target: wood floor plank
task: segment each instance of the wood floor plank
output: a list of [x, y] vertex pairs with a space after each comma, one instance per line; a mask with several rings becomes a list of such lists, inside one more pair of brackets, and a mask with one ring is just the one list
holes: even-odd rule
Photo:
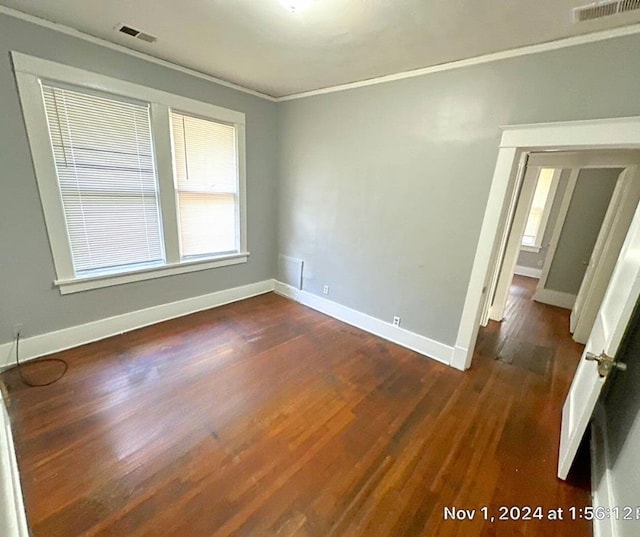
[[[67, 375], [51, 387], [32, 389], [22, 384], [14, 369], [3, 373], [30, 529], [33, 537], [252, 536], [416, 536], [589, 535], [587, 521], [485, 521], [479, 510], [484, 505], [495, 515], [501, 506], [541, 506], [547, 509], [589, 505], [588, 468], [583, 460], [566, 483], [555, 478], [561, 407], [582, 350], [568, 335], [568, 311], [531, 301], [535, 280], [516, 276], [504, 321], [481, 330], [471, 371], [461, 373], [271, 293], [156, 325], [57, 354], [70, 364]], [[444, 507], [476, 510], [473, 520], [444, 520]], [[35, 361], [24, 366], [28, 376], [43, 378], [52, 372]]]

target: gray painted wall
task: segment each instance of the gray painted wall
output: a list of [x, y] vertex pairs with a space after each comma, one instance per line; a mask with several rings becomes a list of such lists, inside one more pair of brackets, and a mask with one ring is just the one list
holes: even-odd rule
[[[305, 289], [321, 295], [322, 285], [330, 285], [330, 299], [385, 320], [400, 314], [403, 327], [447, 344], [454, 343], [464, 299], [503, 124], [639, 115], [640, 36], [633, 36], [279, 104], [269, 102], [7, 16], [0, 16], [0, 151], [2, 195], [0, 199], [0, 343], [11, 340], [12, 324], [23, 321], [25, 337], [275, 276], [277, 251], [305, 260]], [[8, 52], [14, 50], [92, 70], [243, 111], [247, 116], [248, 213], [250, 261], [246, 264], [62, 296], [51, 286], [54, 272]]]
[[[640, 465], [639, 461], [640, 445], [640, 366], [640, 312], [636, 310], [629, 334], [620, 352], [620, 360], [629, 366], [626, 372], [616, 374], [612, 381], [605, 399], [607, 422], [611, 476], [614, 504], [618, 506], [638, 506], [640, 495]], [[622, 521], [617, 524], [618, 537], [638, 537], [640, 526], [640, 521]]]
[[331, 285], [330, 299], [390, 322], [393, 315], [401, 315], [403, 327], [451, 346], [455, 341], [501, 135], [500, 125], [640, 115], [640, 36], [634, 36], [585, 45], [283, 103], [280, 110], [280, 252], [305, 260], [304, 289], [319, 295], [324, 284]]
[[550, 212], [548, 221], [545, 230], [541, 247], [539, 252], [532, 252], [521, 250], [518, 257], [517, 265], [537, 269], [542, 269], [544, 262], [557, 220], [571, 170], [562, 170]]
[[[640, 115], [640, 37], [631, 37], [287, 103], [277, 105], [0, 14], [0, 282], [0, 342], [10, 341], [12, 323], [24, 322], [27, 336], [54, 330], [121, 313], [273, 277], [276, 269], [276, 213], [280, 202], [280, 251], [306, 260], [305, 288], [319, 294], [324, 283], [331, 285], [331, 298], [383, 319], [400, 314], [406, 328], [450, 344], [455, 337], [495, 160], [501, 124]], [[16, 50], [243, 111], [247, 114], [248, 206], [250, 262], [246, 264], [96, 290], [63, 297], [51, 287], [54, 271], [9, 58], [8, 50]], [[630, 371], [616, 378], [606, 401], [613, 461], [614, 488], [618, 505], [635, 505], [640, 491], [640, 471], [636, 455], [640, 447], [640, 395], [640, 329], [636, 323], [635, 338], [624, 356]], [[282, 194], [277, 199], [276, 168], [279, 158]], [[636, 535], [635, 526], [622, 535]], [[278, 122], [282, 138], [277, 140]]]
[[609, 169], [584, 169], [579, 172], [575, 188], [560, 235], [557, 247], [544, 288], [572, 294], [577, 294], [583, 279], [594, 247], [618, 177], [623, 170], [616, 168]]
[[[277, 151], [276, 145], [277, 109], [274, 103], [227, 88], [124, 54], [0, 14], [0, 208], [0, 343], [11, 341], [13, 324], [23, 321], [25, 337], [55, 330], [131, 311], [274, 277], [276, 269]], [[251, 255], [247, 264], [185, 274], [63, 296], [52, 285], [55, 275], [25, 131], [9, 55], [10, 49], [142, 84], [241, 111], [246, 113], [248, 229], [248, 244]]]

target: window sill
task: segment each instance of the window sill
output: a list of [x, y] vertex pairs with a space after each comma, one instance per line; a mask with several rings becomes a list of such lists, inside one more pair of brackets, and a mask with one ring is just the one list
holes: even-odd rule
[[523, 251], [537, 253], [539, 253], [541, 249], [541, 247], [537, 246], [521, 245], [520, 250]]
[[212, 258], [193, 260], [159, 266], [140, 269], [128, 272], [54, 281], [54, 285], [58, 286], [62, 295], [100, 288], [107, 287], [179, 274], [210, 269], [239, 264], [247, 262], [249, 252], [243, 252]]

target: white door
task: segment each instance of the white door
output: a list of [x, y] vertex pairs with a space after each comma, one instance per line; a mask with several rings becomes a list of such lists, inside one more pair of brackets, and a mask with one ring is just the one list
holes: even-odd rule
[[595, 355], [599, 356], [603, 353], [610, 357], [615, 357], [640, 294], [640, 205], [636, 210], [627, 235], [588, 340], [563, 408], [559, 459], [558, 466], [558, 477], [566, 479], [580, 443], [588, 424], [605, 381], [606, 377], [599, 374], [597, 362], [590, 360]]

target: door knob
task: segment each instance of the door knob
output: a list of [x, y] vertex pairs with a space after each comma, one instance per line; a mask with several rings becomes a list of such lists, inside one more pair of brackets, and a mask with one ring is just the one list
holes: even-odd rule
[[613, 368], [623, 371], [627, 371], [627, 365], [624, 363], [616, 361], [614, 358], [609, 356], [604, 351], [599, 355], [589, 352], [585, 353], [585, 359], [589, 361], [596, 361], [599, 376], [606, 377]]

